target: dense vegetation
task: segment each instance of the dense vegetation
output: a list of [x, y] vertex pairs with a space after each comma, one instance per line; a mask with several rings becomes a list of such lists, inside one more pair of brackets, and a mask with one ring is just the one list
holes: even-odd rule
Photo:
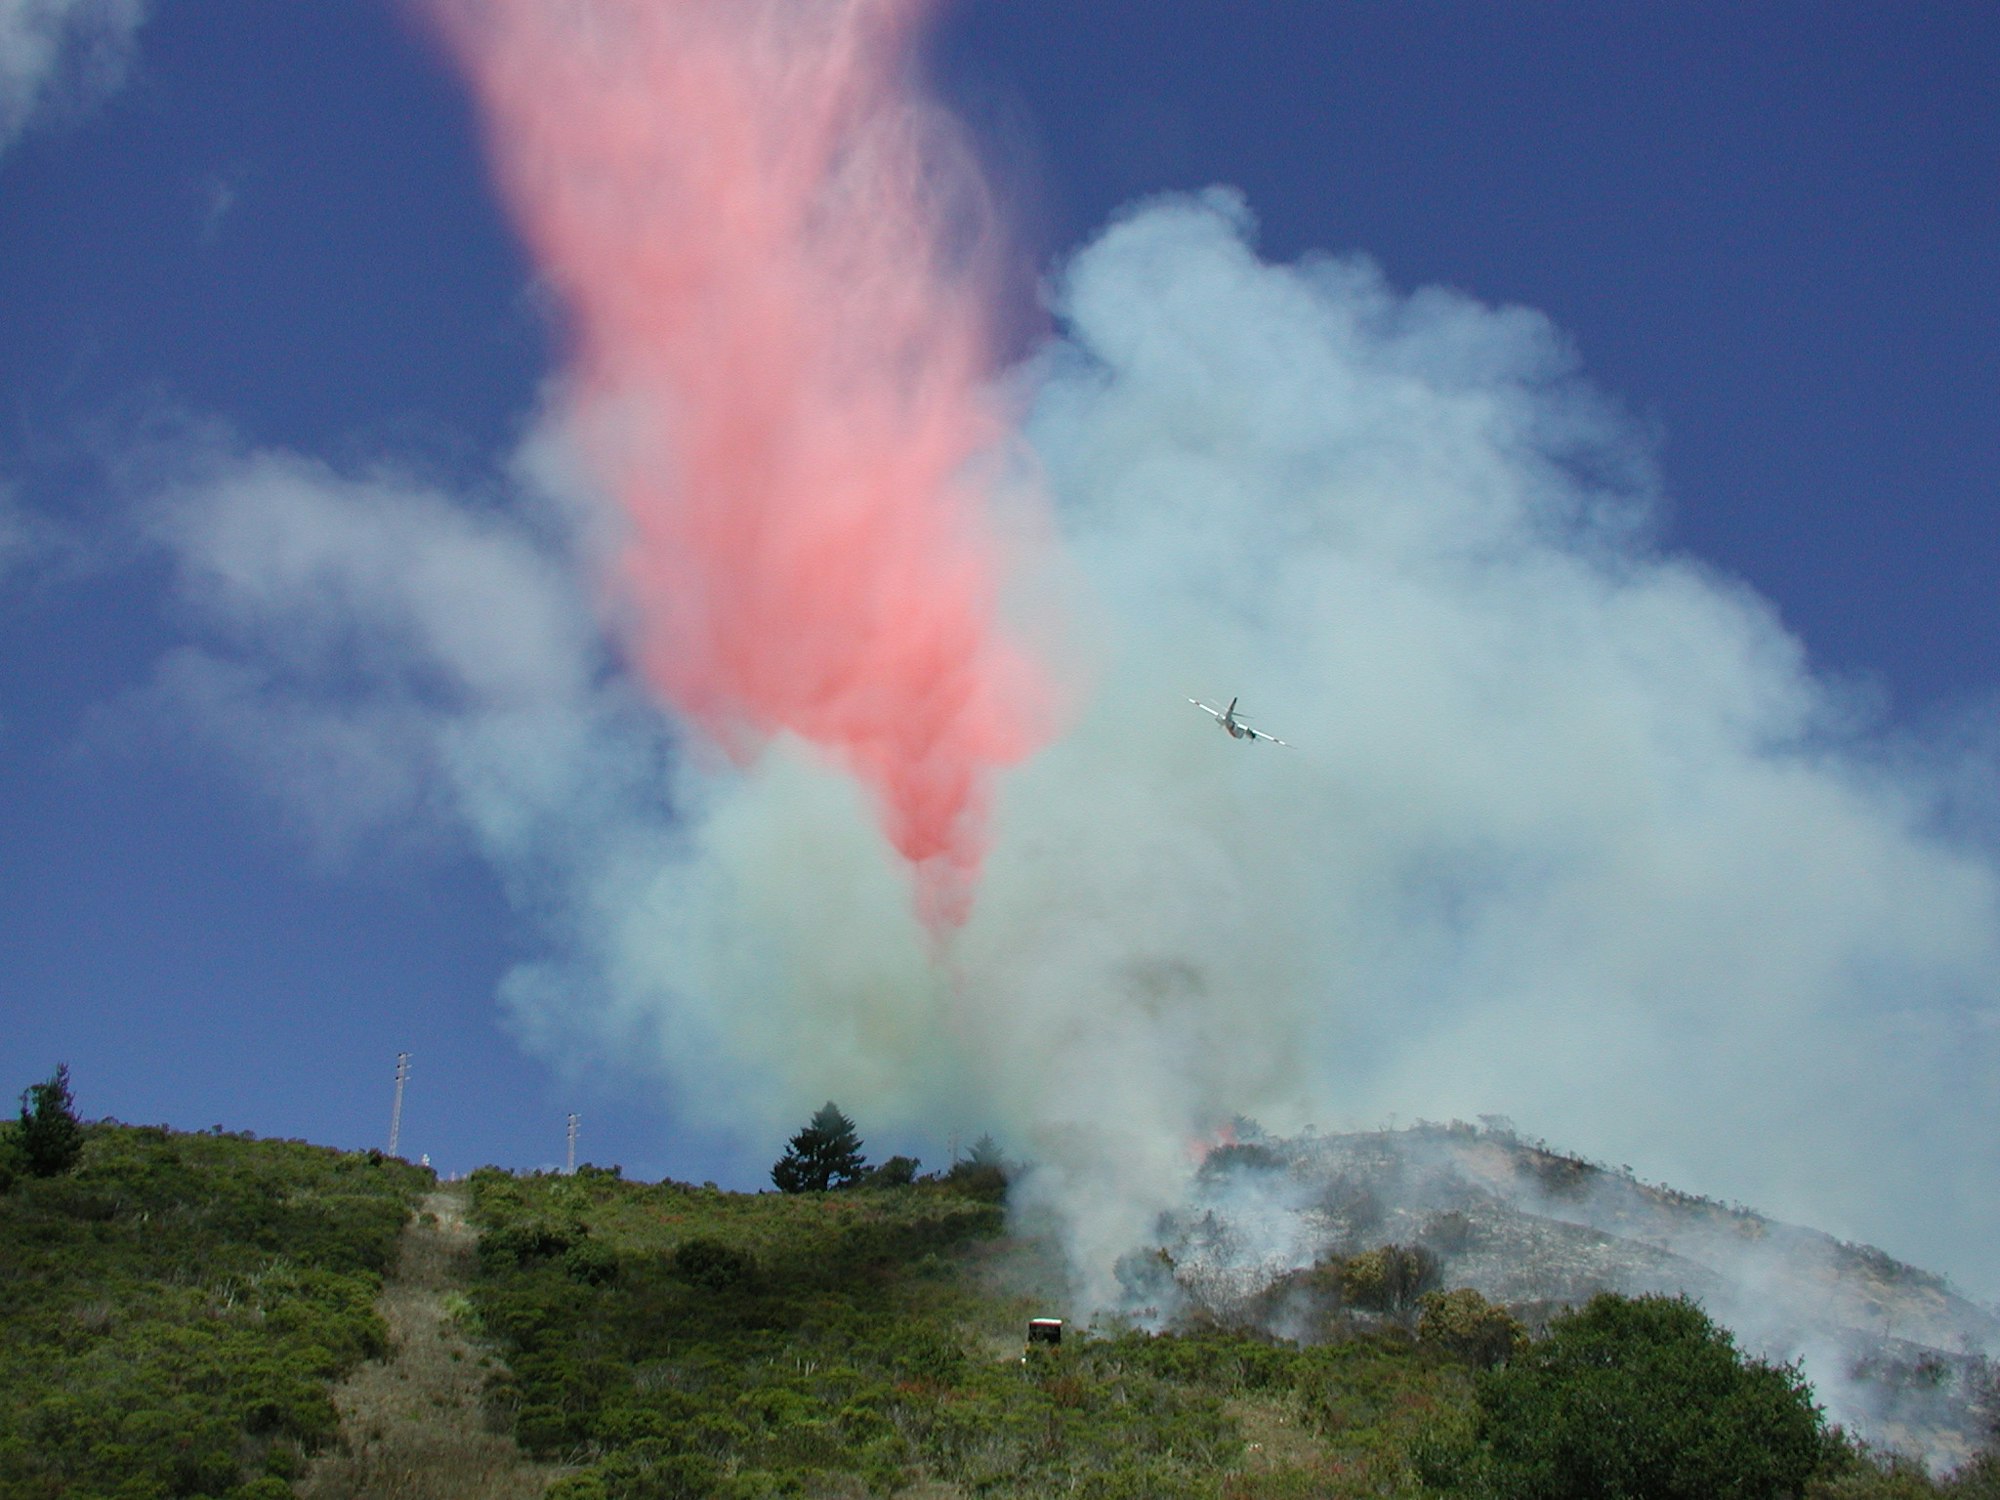
[[[1110, 1327], [1025, 1351], [1024, 1325], [1062, 1275], [1036, 1244], [1004, 1235], [1005, 1163], [989, 1145], [941, 1179], [898, 1157], [838, 1190], [755, 1194], [623, 1181], [616, 1168], [522, 1178], [485, 1168], [463, 1188], [482, 1227], [477, 1272], [455, 1314], [500, 1357], [487, 1392], [491, 1415], [531, 1454], [567, 1465], [549, 1500], [820, 1496], [1275, 1500], [1333, 1497], [1725, 1497], [1824, 1500], [2000, 1500], [2000, 1461], [1987, 1457], [1942, 1480], [1830, 1434], [1796, 1370], [1746, 1360], [1697, 1307], [1675, 1299], [1602, 1297], [1536, 1337], [1471, 1291], [1436, 1288], [1436, 1263], [1412, 1247], [1383, 1246], [1286, 1277], [1238, 1318], [1266, 1322], [1281, 1302], [1305, 1344], [1284, 1342], [1211, 1313], [1163, 1336]], [[373, 1304], [398, 1233], [432, 1176], [400, 1162], [282, 1142], [74, 1121], [61, 1074], [23, 1097], [23, 1119], [0, 1124], [0, 1499], [279, 1500], [338, 1429], [330, 1383], [387, 1344]], [[1174, 1273], [1158, 1254], [1136, 1259], [1135, 1274]], [[47, 1148], [30, 1158], [25, 1137], [39, 1118]]]
[[1004, 1291], [1027, 1248], [1003, 1239], [991, 1169], [974, 1179], [878, 1182], [834, 1192], [744, 1196], [672, 1183], [646, 1186], [588, 1169], [571, 1178], [476, 1174], [475, 1211], [487, 1227], [471, 1313], [513, 1368], [493, 1394], [526, 1448], [577, 1466], [550, 1500], [670, 1500], [678, 1496], [877, 1495], [1204, 1497], [1672, 1497], [1996, 1497], [2000, 1470], [1985, 1460], [1948, 1481], [1858, 1449], [1827, 1427], [1797, 1371], [1742, 1358], [1726, 1333], [1684, 1300], [1602, 1297], [1531, 1341], [1519, 1323], [1472, 1292], [1423, 1290], [1431, 1268], [1410, 1250], [1386, 1246], [1306, 1274], [1346, 1307], [1325, 1341], [1301, 1346], [1214, 1322], [1158, 1336], [1118, 1330], [1068, 1338], [1058, 1352], [1023, 1351], [1024, 1318], [1050, 1309]]
[[69, 1111], [65, 1078], [62, 1098], [30, 1090], [22, 1121], [0, 1124], [0, 1495], [9, 1500], [102, 1496], [133, 1500], [196, 1495], [237, 1500], [287, 1495], [308, 1454], [336, 1434], [331, 1380], [384, 1347], [385, 1331], [372, 1306], [399, 1229], [430, 1173], [397, 1162], [300, 1144], [105, 1123], [80, 1125], [71, 1140], [55, 1118]]
[[1024, 1361], [1024, 1319], [1048, 1308], [991, 1289], [1005, 1256], [997, 1174], [985, 1163], [950, 1178], [815, 1194], [743, 1196], [669, 1183], [645, 1187], [587, 1168], [568, 1178], [474, 1174], [475, 1211], [487, 1227], [473, 1315], [501, 1345], [513, 1375], [496, 1393], [526, 1448], [584, 1464], [551, 1498], [893, 1494], [924, 1481], [950, 1482], [966, 1495], [1257, 1496], [1418, 1493], [1407, 1455], [1411, 1439], [1440, 1414], [1468, 1423], [1472, 1365], [1395, 1332], [1307, 1349], [1221, 1328], [1155, 1338], [1134, 1331], [1081, 1340]]
[[1432, 1462], [1427, 1478], [1464, 1491], [1536, 1500], [1776, 1500], [1796, 1495], [1833, 1453], [1819, 1410], [1797, 1368], [1741, 1359], [1730, 1335], [1684, 1298], [1598, 1296], [1583, 1308], [1557, 1317], [1547, 1335], [1479, 1377], [1473, 1436], [1458, 1467]]

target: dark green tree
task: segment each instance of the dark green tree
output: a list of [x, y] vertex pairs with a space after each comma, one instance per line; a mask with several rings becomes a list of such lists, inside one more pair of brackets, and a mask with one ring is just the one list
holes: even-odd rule
[[1004, 1169], [1005, 1160], [1000, 1147], [990, 1133], [983, 1133], [973, 1145], [965, 1162], [974, 1167], [990, 1167]]
[[1478, 1379], [1476, 1432], [1489, 1457], [1491, 1492], [1518, 1500], [1770, 1500], [1797, 1494], [1829, 1453], [1822, 1414], [1798, 1368], [1742, 1358], [1730, 1335], [1687, 1298], [1602, 1296], [1554, 1321], [1548, 1336]]
[[812, 1118], [808, 1125], [790, 1139], [788, 1150], [770, 1169], [773, 1182], [783, 1192], [821, 1191], [858, 1180], [865, 1173], [865, 1161], [854, 1123], [830, 1100]]
[[945, 1179], [960, 1192], [975, 1197], [997, 1202], [1005, 1198], [1009, 1170], [999, 1146], [990, 1134], [983, 1134], [975, 1144], [967, 1157], [955, 1161]]
[[73, 1168], [82, 1150], [83, 1132], [74, 1110], [67, 1065], [59, 1064], [53, 1076], [24, 1090], [20, 1100], [20, 1128], [17, 1140], [29, 1171], [35, 1176], [50, 1177]]

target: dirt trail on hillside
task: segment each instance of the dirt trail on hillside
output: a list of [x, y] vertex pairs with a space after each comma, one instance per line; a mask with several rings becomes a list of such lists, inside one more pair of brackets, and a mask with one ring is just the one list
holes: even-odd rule
[[510, 1436], [489, 1430], [481, 1405], [481, 1387], [494, 1366], [445, 1314], [445, 1297], [470, 1283], [477, 1232], [466, 1220], [470, 1190], [462, 1184], [445, 1184], [425, 1197], [418, 1215], [403, 1229], [395, 1268], [385, 1282], [378, 1306], [390, 1328], [390, 1357], [363, 1365], [333, 1393], [342, 1421], [340, 1444], [317, 1459], [296, 1491], [302, 1500], [536, 1500], [563, 1469], [527, 1462]]

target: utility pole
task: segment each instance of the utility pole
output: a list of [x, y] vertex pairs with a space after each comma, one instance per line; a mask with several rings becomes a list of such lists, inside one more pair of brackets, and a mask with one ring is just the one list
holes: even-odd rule
[[410, 1052], [398, 1052], [393, 1102], [388, 1144], [388, 1154], [393, 1157], [397, 1154], [405, 1088], [409, 1072]]
[[575, 1113], [570, 1113], [567, 1117], [567, 1146], [566, 1175], [574, 1175], [576, 1161], [576, 1145], [580, 1117]]

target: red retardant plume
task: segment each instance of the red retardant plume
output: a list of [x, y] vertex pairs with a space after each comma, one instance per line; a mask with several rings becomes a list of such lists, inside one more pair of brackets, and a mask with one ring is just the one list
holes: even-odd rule
[[1046, 679], [998, 625], [1001, 561], [972, 463], [1005, 436], [988, 395], [991, 228], [977, 179], [906, 76], [924, 5], [912, 0], [435, 0], [451, 47], [473, 82], [504, 191], [532, 254], [564, 304], [587, 455], [630, 518], [620, 577], [635, 617], [637, 663], [651, 686], [739, 757], [785, 729], [823, 748], [874, 791], [887, 837], [916, 870], [919, 914], [940, 935], [965, 920], [983, 855], [991, 778], [1046, 737]]

